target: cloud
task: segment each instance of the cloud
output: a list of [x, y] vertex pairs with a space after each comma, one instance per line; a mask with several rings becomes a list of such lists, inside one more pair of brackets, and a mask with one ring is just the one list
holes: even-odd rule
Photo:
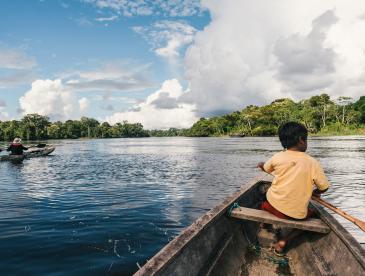
[[248, 1], [226, 0], [223, 6], [220, 0], [203, 0], [202, 4], [210, 13], [212, 21], [203, 30], [196, 33], [193, 43], [189, 46], [184, 57], [185, 67], [185, 75], [191, 90], [180, 99], [197, 105], [198, 116], [208, 116], [240, 109], [248, 104], [264, 104], [281, 97], [292, 97], [297, 100], [316, 94], [325, 92], [335, 97], [341, 95], [358, 96], [365, 91], [365, 83], [359, 80], [365, 76], [365, 37], [361, 35], [365, 26], [365, 20], [361, 20], [365, 9], [365, 2], [358, 0], [349, 5], [344, 1], [336, 0], [310, 1], [294, 1], [290, 0], [274, 1], [255, 0], [255, 5]]
[[5, 110], [4, 112], [4, 108], [7, 106], [6, 102], [0, 99], [0, 121], [4, 121], [9, 120], [9, 115]]
[[193, 42], [194, 36], [197, 30], [193, 27], [187, 23], [183, 21], [177, 21], [163, 20], [161, 21], [155, 22], [152, 26], [148, 27], [143, 27], [139, 26], [133, 27], [134, 31], [139, 34], [149, 43], [156, 54], [160, 56], [168, 59], [173, 62], [180, 56], [179, 52], [183, 46], [187, 45]]
[[338, 19], [335, 15], [333, 10], [329, 10], [322, 14], [312, 22], [312, 31], [307, 35], [294, 34], [286, 38], [282, 38], [278, 40], [274, 46], [274, 54], [278, 59], [279, 64], [278, 69], [278, 77], [282, 80], [294, 91], [302, 91], [304, 92], [317, 90], [325, 88], [331, 85], [334, 81], [335, 64], [337, 57], [335, 51], [331, 48], [324, 47], [325, 40], [330, 29], [333, 25], [337, 23]]
[[82, 17], [78, 18], [74, 19], [74, 20], [77, 24], [78, 25], [81, 27], [89, 27], [93, 26], [93, 24], [88, 18], [84, 17]]
[[107, 22], [114, 21], [118, 19], [118, 16], [114, 15], [115, 16], [105, 17], [100, 17], [95, 19], [95, 21], [102, 22]]
[[135, 105], [128, 111], [115, 113], [112, 115], [105, 118], [105, 120], [112, 124], [126, 120], [129, 122], [134, 123], [141, 122], [146, 129], [166, 129], [171, 127], [186, 128], [191, 126], [198, 119], [195, 114], [195, 106], [191, 104], [181, 103], [177, 104], [177, 100], [185, 93], [182, 88], [178, 80], [172, 79], [173, 80], [168, 80], [163, 83], [161, 89], [150, 95], [147, 98], [144, 102]]
[[0, 121], [8, 121], [10, 118], [9, 113], [4, 111], [0, 110]]
[[25, 53], [22, 50], [6, 48], [0, 46], [0, 68], [11, 69], [31, 69], [37, 65], [37, 64], [34, 57], [30, 57]]
[[3, 75], [0, 75], [0, 88], [6, 88], [23, 84], [28, 84], [33, 81], [36, 77], [32, 71], [28, 70], [5, 70], [8, 72]]
[[88, 104], [88, 100], [85, 98], [78, 100], [62, 83], [60, 79], [54, 80], [37, 80], [32, 83], [31, 89], [24, 94], [19, 100], [21, 110], [23, 114], [36, 113], [48, 116], [53, 120], [63, 120], [77, 118], [80, 116]]
[[23, 84], [27, 84], [35, 79], [33, 71], [34, 67], [38, 65], [34, 57], [29, 57], [24, 51], [17, 49], [13, 49], [5, 47], [0, 44], [0, 89], [19, 85]]
[[83, 112], [87, 110], [89, 106], [90, 103], [88, 99], [84, 97], [78, 100], [80, 111]]
[[96, 91], [110, 92], [111, 91], [135, 91], [142, 90], [153, 87], [154, 83], [149, 78], [149, 65], [134, 66], [131, 64], [114, 62], [110, 62], [105, 64], [99, 69], [88, 71], [80, 71], [64, 74], [63, 77], [66, 81], [66, 85], [71, 90]]
[[118, 12], [124, 16], [137, 16], [160, 15], [170, 17], [180, 17], [191, 16], [199, 14], [202, 12], [202, 8], [200, 4], [200, 0], [183, 0], [179, 1], [173, 0], [140, 0], [136, 1], [130, 0], [86, 0], [82, 1], [93, 5], [100, 9], [109, 9]]
[[177, 98], [171, 97], [170, 96], [168, 92], [160, 92], [158, 98], [152, 101], [151, 104], [155, 106], [158, 109], [172, 109], [179, 108], [178, 102]]

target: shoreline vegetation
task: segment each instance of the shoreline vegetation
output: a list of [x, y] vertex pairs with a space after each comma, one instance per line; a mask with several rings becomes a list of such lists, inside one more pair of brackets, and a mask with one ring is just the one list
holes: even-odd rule
[[92, 118], [83, 117], [79, 120], [73, 120], [50, 122], [49, 117], [36, 114], [28, 114], [20, 120], [0, 121], [0, 141], [10, 141], [17, 136], [27, 140], [62, 139], [91, 138], [123, 138], [146, 137], [169, 137], [176, 136], [199, 137], [208, 137], [231, 136], [235, 137], [250, 136], [271, 136], [276, 135], [278, 127], [285, 122], [292, 121], [302, 122], [308, 129], [311, 136], [319, 136], [365, 135], [365, 96], [360, 97], [355, 103], [351, 97], [340, 97], [333, 101], [326, 93], [297, 102], [287, 98], [274, 100], [270, 105], [259, 106], [250, 105], [241, 110], [224, 115], [210, 118], [200, 118], [191, 128], [183, 129], [171, 128], [167, 130], [145, 130], [141, 123], [129, 123], [125, 121], [111, 125], [105, 121], [101, 123]]

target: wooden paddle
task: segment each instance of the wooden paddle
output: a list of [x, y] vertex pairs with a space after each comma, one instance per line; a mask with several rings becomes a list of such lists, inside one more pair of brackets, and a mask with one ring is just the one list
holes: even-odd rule
[[312, 200], [313, 200], [332, 210], [333, 211], [338, 214], [352, 222], [356, 225], [363, 231], [365, 232], [365, 222], [353, 217], [342, 210], [336, 207], [322, 199], [318, 197], [314, 196], [312, 196]]

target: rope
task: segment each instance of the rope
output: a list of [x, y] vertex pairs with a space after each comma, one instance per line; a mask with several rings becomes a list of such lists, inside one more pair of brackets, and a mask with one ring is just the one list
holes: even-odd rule
[[272, 254], [273, 253], [271, 250], [263, 248], [258, 244], [250, 244], [249, 247], [249, 251], [253, 252], [256, 256], [261, 256], [265, 258], [270, 262], [278, 265], [281, 267], [285, 267], [289, 266], [289, 262], [290, 258], [289, 257], [285, 255], [276, 257], [273, 257]]
[[227, 212], [227, 215], [230, 217], [233, 210], [233, 209], [237, 208], [241, 208], [240, 207], [236, 201], [235, 203], [232, 204], [234, 205], [231, 205]]

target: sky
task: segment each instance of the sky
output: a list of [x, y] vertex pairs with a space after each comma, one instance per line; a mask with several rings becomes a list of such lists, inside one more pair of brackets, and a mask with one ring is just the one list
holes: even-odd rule
[[249, 104], [264, 105], [276, 99], [287, 97], [297, 100], [327, 92], [334, 100], [340, 96], [350, 96], [355, 100], [365, 93], [365, 2], [358, 0], [347, 1], [341, 0], [301, 1], [297, 0], [257, 1], [237, 0], [53, 0], [3, 0], [0, 4], [0, 120], [19, 119], [26, 114], [35, 113], [48, 116], [51, 121], [73, 119], [78, 119], [82, 116], [92, 117], [112, 124], [126, 120], [133, 123], [140, 122], [148, 129], [187, 128], [201, 117], [210, 117], [240, 110]]

